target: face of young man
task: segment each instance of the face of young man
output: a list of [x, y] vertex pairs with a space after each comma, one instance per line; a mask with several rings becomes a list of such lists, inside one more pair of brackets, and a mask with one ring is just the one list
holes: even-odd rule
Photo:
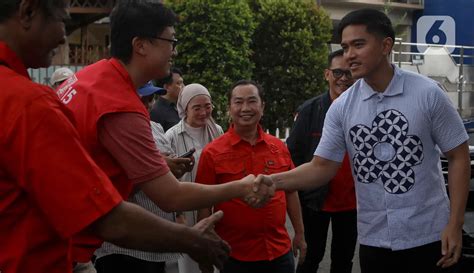
[[173, 73], [172, 76], [172, 82], [169, 84], [165, 84], [164, 87], [167, 91], [168, 97], [174, 101], [175, 102], [177, 101], [180, 93], [183, 90], [184, 86], [184, 82], [182, 77], [177, 73]]
[[376, 72], [383, 62], [388, 62], [387, 56], [388, 56], [391, 50], [391, 44], [392, 46], [391, 38], [382, 38], [376, 34], [368, 33], [365, 25], [350, 25], [345, 27], [342, 33], [341, 47], [344, 49], [344, 59], [348, 64], [352, 73], [353, 78], [357, 79], [360, 78], [366, 78], [371, 77], [374, 72]]
[[169, 75], [172, 64], [173, 57], [177, 56], [177, 51], [174, 45], [173, 41], [175, 38], [175, 32], [174, 27], [166, 27], [161, 34], [160, 34], [155, 38], [151, 38], [147, 44], [144, 48], [144, 60], [147, 67], [147, 71], [154, 71], [150, 78], [163, 78]]
[[352, 78], [351, 72], [348, 64], [344, 60], [343, 56], [337, 56], [332, 59], [329, 69], [325, 69], [325, 77], [326, 81], [328, 81], [330, 96], [332, 100], [336, 99], [338, 97], [353, 84], [354, 80]]
[[264, 104], [261, 99], [258, 93], [258, 89], [253, 85], [239, 85], [233, 89], [229, 108], [229, 112], [233, 123], [236, 129], [237, 130], [241, 129], [246, 128], [252, 129], [257, 126], [263, 115], [264, 108]]
[[[22, 16], [20, 19], [24, 30], [22, 42], [22, 48], [25, 48], [24, 52], [20, 53], [25, 64], [28, 67], [36, 68], [41, 67], [47, 67], [51, 65], [52, 59], [57, 51], [58, 46], [65, 43], [65, 27], [64, 20], [68, 18], [68, 14], [65, 7], [57, 8], [53, 11], [51, 16], [46, 16], [39, 6], [37, 5], [32, 17], [28, 20], [27, 16]], [[25, 1], [29, 3], [34, 1]]]

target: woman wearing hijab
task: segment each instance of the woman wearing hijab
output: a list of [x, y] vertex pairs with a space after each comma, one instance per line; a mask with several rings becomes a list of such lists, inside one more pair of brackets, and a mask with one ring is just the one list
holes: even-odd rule
[[[202, 149], [213, 140], [223, 134], [222, 127], [216, 124], [212, 116], [213, 107], [210, 93], [207, 88], [200, 84], [194, 83], [186, 86], [179, 95], [177, 103], [178, 114], [181, 119], [179, 123], [170, 128], [165, 135], [176, 155], [181, 155], [186, 153], [195, 148], [193, 156], [197, 166]], [[180, 273], [197, 273], [201, 272], [197, 264], [186, 255], [179, 261], [179, 269]], [[197, 169], [195, 165], [190, 173], [189, 171], [181, 177], [179, 181], [187, 181], [194, 182]], [[188, 226], [196, 223], [197, 211], [184, 212]]]

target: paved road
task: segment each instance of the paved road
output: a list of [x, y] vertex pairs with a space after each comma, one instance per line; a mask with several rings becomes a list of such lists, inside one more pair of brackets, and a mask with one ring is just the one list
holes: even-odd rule
[[[330, 249], [331, 235], [332, 235], [331, 231], [331, 227], [329, 227], [328, 238], [326, 248], [325, 255], [321, 263], [319, 268], [318, 273], [329, 273], [330, 269]], [[356, 250], [353, 261], [354, 265], [353, 266], [352, 273], [360, 273], [360, 269], [358, 251], [358, 246], [357, 244]], [[289, 217], [287, 217], [287, 227], [291, 237], [293, 237], [294, 231], [289, 220]]]

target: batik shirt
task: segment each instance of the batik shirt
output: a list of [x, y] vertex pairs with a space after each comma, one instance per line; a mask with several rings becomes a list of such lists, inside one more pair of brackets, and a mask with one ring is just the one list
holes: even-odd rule
[[394, 67], [394, 75], [389, 85], [383, 93], [375, 92], [363, 79], [359, 80], [331, 105], [325, 120], [322, 139], [314, 155], [335, 161], [342, 161], [345, 151], [349, 153], [353, 175], [355, 182], [358, 207], [358, 230], [360, 244], [399, 250], [411, 248], [440, 240], [442, 231], [448, 222], [449, 204], [440, 164], [440, 152], [447, 152], [465, 142], [468, 138], [461, 119], [444, 91], [431, 79]]

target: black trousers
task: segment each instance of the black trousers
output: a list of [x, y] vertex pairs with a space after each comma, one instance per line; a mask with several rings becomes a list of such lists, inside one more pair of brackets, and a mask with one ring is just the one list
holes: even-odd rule
[[456, 265], [446, 269], [436, 266], [437, 261], [441, 258], [441, 242], [436, 242], [425, 245], [409, 249], [397, 251], [393, 251], [389, 249], [380, 248], [363, 245], [360, 245], [359, 254], [361, 269], [361, 273], [434, 273], [447, 273], [458, 272], [456, 266]]
[[116, 254], [108, 255], [100, 258], [95, 261], [95, 267], [98, 273], [165, 273], [165, 262], [153, 262], [142, 260], [126, 255]]
[[294, 259], [292, 251], [275, 259], [270, 261], [261, 261], [251, 262], [241, 261], [231, 258], [224, 264], [224, 269], [219, 272], [224, 273], [294, 273]]
[[357, 214], [355, 210], [340, 212], [333, 212], [315, 211], [302, 205], [302, 212], [305, 231], [305, 237], [307, 245], [307, 252], [305, 261], [297, 267], [297, 273], [313, 273], [317, 272], [320, 263], [324, 256], [325, 252], [329, 223], [331, 222], [332, 230], [331, 255], [331, 273], [350, 273], [352, 269], [352, 261], [357, 240]]

